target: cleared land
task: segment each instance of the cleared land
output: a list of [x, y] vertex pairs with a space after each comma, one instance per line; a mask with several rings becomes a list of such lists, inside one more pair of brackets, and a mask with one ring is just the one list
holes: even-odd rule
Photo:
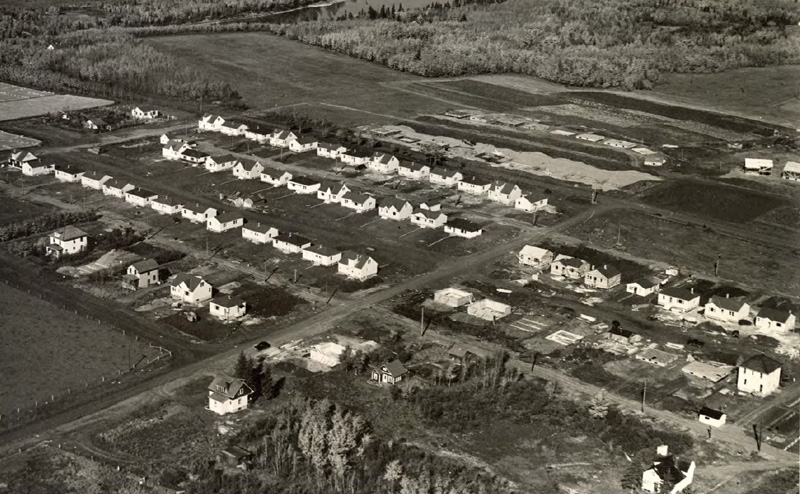
[[53, 95], [53, 93], [22, 87], [0, 82], [0, 102], [14, 101], [32, 98], [35, 98]]
[[23, 136], [13, 134], [2, 131], [0, 131], [0, 151], [7, 150], [31, 147], [41, 144], [41, 141]]
[[70, 95], [54, 95], [50, 93], [42, 93], [35, 95], [39, 91], [31, 91], [31, 96], [25, 97], [30, 89], [3, 84], [1, 88], [5, 93], [0, 98], [0, 121], [11, 120], [43, 115], [59, 111], [71, 111], [110, 105], [114, 101]]

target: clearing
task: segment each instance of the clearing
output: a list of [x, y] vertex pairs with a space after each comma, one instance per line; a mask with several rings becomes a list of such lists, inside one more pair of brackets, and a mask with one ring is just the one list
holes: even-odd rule
[[0, 121], [12, 120], [48, 114], [57, 111], [72, 111], [114, 104], [109, 100], [92, 98], [70, 95], [59, 95], [34, 91], [27, 88], [0, 83]]

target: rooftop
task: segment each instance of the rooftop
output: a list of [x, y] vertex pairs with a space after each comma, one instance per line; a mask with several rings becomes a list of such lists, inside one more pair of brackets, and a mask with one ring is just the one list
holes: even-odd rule
[[791, 312], [780, 309], [776, 309], [767, 307], [763, 307], [758, 311], [757, 317], [764, 318], [775, 321], [783, 323], [787, 323], [792, 314]]
[[742, 363], [740, 367], [748, 369], [765, 374], [770, 374], [776, 370], [781, 368], [781, 364], [777, 361], [760, 353], [751, 357]]

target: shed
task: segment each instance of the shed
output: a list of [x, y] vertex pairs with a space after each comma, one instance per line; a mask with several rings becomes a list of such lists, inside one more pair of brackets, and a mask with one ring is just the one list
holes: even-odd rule
[[720, 427], [726, 423], [726, 414], [718, 410], [713, 409], [706, 407], [702, 407], [698, 413], [698, 420], [702, 423], [709, 425], [713, 427]]

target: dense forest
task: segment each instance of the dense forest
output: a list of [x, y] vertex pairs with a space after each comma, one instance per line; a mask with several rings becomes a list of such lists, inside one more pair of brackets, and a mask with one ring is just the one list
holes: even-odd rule
[[273, 32], [314, 45], [385, 65], [395, 69], [432, 77], [506, 72], [527, 74], [574, 86], [650, 88], [669, 72], [714, 72], [746, 66], [765, 66], [800, 62], [800, 35], [793, 26], [800, 18], [795, 0], [737, 0], [722, 2], [694, 0], [510, 0], [504, 3], [462, 5], [438, 4], [422, 10], [370, 11], [357, 18], [328, 21], [311, 21], [271, 26]]

